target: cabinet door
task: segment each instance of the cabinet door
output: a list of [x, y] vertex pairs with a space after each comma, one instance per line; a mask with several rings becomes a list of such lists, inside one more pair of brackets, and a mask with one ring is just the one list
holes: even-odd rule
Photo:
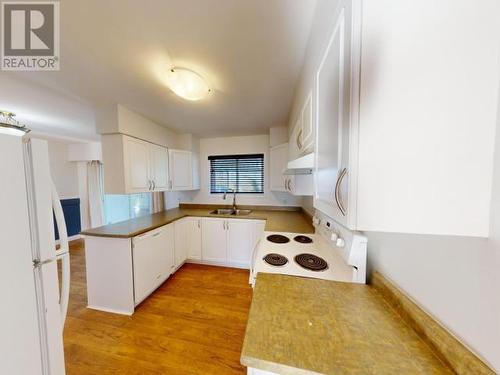
[[176, 242], [175, 233], [175, 223], [171, 223], [163, 227], [164, 234], [162, 238], [161, 250], [159, 252], [158, 256], [160, 271], [164, 276], [163, 278], [165, 279], [173, 273], [174, 265], [175, 246]]
[[126, 175], [126, 191], [131, 193], [146, 192], [150, 191], [150, 168], [149, 164], [150, 152], [148, 143], [131, 137], [124, 137], [124, 154]]
[[192, 167], [192, 190], [196, 190], [200, 189], [200, 162], [199, 155], [195, 153], [192, 153], [191, 157]]
[[312, 98], [312, 92], [307, 97], [304, 105], [302, 111], [302, 133], [303, 153], [309, 153], [314, 151], [314, 130], [313, 121]]
[[164, 238], [164, 230], [161, 228], [149, 232], [133, 239], [133, 259], [134, 287], [135, 303], [138, 304], [145, 298], [162, 282], [165, 277], [163, 270], [162, 257]]
[[287, 143], [271, 148], [270, 153], [270, 189], [273, 191], [286, 191], [285, 183], [285, 179], [283, 175], [283, 171], [287, 168], [288, 156], [288, 143]]
[[170, 187], [171, 190], [192, 190], [192, 167], [191, 152], [187, 151], [179, 150], [169, 150], [169, 157]]
[[298, 157], [302, 156], [302, 116], [300, 112], [297, 117], [296, 121], [289, 140], [289, 160], [293, 160], [298, 158]]
[[150, 144], [150, 162], [151, 178], [154, 184], [154, 191], [164, 191], [168, 189], [168, 152], [166, 148], [156, 145]]
[[190, 222], [186, 219], [182, 219], [175, 222], [175, 255], [174, 268], [176, 269], [184, 263], [187, 258], [187, 254], [188, 250], [190, 233]]
[[228, 263], [234, 265], [245, 267], [249, 267], [253, 249], [254, 247], [254, 232], [255, 222], [253, 221], [238, 219], [227, 219], [228, 237]]
[[201, 218], [187, 218], [188, 226], [188, 239], [187, 258], [194, 260], [201, 260], [202, 248], [202, 239]]
[[343, 173], [344, 169], [348, 167], [350, 118], [349, 114], [350, 92], [350, 31], [351, 23], [346, 18], [346, 11], [342, 10], [337, 17], [334, 30], [316, 75], [317, 128], [316, 149], [314, 206], [345, 225], [347, 213], [347, 196], [348, 173]]
[[202, 260], [223, 263], [227, 261], [227, 238], [226, 221], [225, 219], [207, 218], [202, 218]]

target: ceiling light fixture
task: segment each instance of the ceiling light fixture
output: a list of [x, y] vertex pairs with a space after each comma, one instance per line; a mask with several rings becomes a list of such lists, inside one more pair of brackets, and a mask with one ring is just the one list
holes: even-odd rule
[[177, 95], [185, 99], [192, 101], [196, 101], [205, 98], [211, 91], [211, 90], [206, 82], [200, 75], [195, 72], [185, 68], [179, 68], [175, 67], [170, 69], [167, 75], [167, 83], [171, 90]]
[[22, 136], [30, 131], [25, 125], [21, 124], [16, 120], [14, 119], [15, 115], [14, 113], [7, 111], [0, 111], [0, 134], [7, 134], [11, 135]]

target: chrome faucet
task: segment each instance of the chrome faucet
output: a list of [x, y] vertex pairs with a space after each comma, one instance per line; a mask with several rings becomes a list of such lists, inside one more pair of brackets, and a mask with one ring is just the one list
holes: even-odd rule
[[227, 192], [232, 192], [233, 194], [233, 205], [232, 207], [233, 211], [236, 211], [236, 190], [234, 189], [228, 189], [224, 192], [223, 199], [226, 200]]

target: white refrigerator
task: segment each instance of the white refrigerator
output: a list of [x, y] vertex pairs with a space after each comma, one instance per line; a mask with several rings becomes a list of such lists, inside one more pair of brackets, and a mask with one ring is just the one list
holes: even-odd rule
[[[23, 375], [58, 375], [65, 374], [63, 343], [63, 328], [67, 310], [69, 294], [69, 257], [66, 227], [59, 198], [52, 182], [50, 173], [47, 142], [43, 140], [0, 134], [0, 205], [2, 211], [0, 221], [0, 374]], [[60, 248], [56, 250], [54, 234], [53, 211], [60, 236]], [[58, 274], [58, 263], [61, 267], [61, 281]]]

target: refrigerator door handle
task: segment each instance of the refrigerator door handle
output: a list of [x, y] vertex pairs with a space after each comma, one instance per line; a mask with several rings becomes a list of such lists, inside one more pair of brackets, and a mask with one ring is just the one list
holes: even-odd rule
[[69, 245], [68, 241], [67, 230], [64, 216], [62, 208], [58, 194], [55, 186], [52, 180], [51, 184], [52, 186], [52, 204], [55, 218], [59, 234], [60, 244], [60, 248], [56, 251], [56, 255], [67, 253], [69, 250]]
[[57, 260], [61, 260], [62, 270], [62, 278], [60, 296], [59, 303], [60, 307], [62, 327], [64, 327], [65, 322], [67, 315], [68, 305], [69, 301], [70, 285], [70, 260], [69, 253], [65, 253], [57, 256]]
[[70, 283], [70, 270], [69, 247], [66, 224], [60, 200], [54, 183], [51, 180], [52, 190], [52, 204], [55, 218], [59, 234], [60, 244], [60, 248], [56, 252], [56, 258], [61, 261], [62, 269], [62, 278], [59, 302], [60, 306], [62, 326], [64, 327], [65, 319], [66, 319], [69, 299]]

